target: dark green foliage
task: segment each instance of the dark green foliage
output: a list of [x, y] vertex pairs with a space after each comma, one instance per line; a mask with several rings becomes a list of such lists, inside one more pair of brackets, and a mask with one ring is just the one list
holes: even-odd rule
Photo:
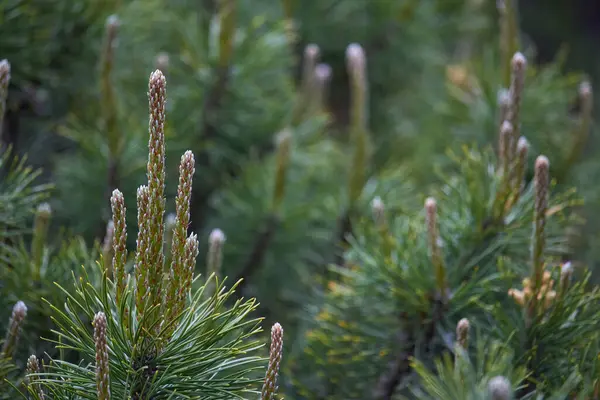
[[49, 196], [50, 185], [42, 184], [37, 181], [40, 172], [28, 166], [26, 157], [16, 157], [10, 148], [1, 150], [0, 159], [0, 246], [4, 255], [7, 250], [3, 247], [14, 241], [15, 237], [27, 231], [28, 226], [37, 205]]

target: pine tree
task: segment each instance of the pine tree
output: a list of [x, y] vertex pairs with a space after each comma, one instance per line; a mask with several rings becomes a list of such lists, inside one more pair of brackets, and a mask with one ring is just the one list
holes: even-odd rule
[[[34, 375], [36, 385], [30, 385], [29, 393], [43, 392], [47, 398], [91, 397], [107, 400], [111, 398], [232, 398], [257, 393], [258, 378], [254, 370], [260, 369], [261, 359], [256, 353], [261, 344], [253, 337], [260, 331], [258, 319], [248, 316], [257, 308], [256, 300], [242, 300], [227, 304], [236, 287], [227, 290], [220, 281], [209, 296], [204, 296], [204, 286], [199, 290], [191, 291], [195, 262], [198, 252], [198, 240], [195, 234], [186, 235], [189, 222], [191, 183], [194, 172], [194, 155], [188, 151], [181, 158], [180, 175], [172, 240], [170, 265], [165, 265], [164, 243], [165, 231], [165, 149], [166, 77], [157, 69], [149, 78], [149, 123], [147, 185], [140, 186], [137, 192], [138, 226], [137, 245], [131, 272], [124, 245], [127, 233], [124, 217], [126, 213], [122, 193], [116, 188], [111, 197], [113, 216], [113, 244], [112, 277], [103, 263], [98, 263], [95, 268], [102, 268], [102, 283], [98, 289], [92, 285], [84, 267], [83, 278], [74, 282], [74, 290], [64, 289], [67, 299], [63, 310], [53, 304], [54, 320], [58, 327], [57, 347], [77, 350], [84, 361], [75, 363], [62, 359], [52, 359], [46, 370]], [[282, 327], [278, 324], [273, 327], [271, 354], [262, 398], [271, 399], [276, 389], [276, 380], [282, 353]], [[88, 321], [92, 321], [93, 333]]]

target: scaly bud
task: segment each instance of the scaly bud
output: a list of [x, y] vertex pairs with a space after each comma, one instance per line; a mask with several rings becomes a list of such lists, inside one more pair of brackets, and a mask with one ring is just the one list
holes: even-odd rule
[[22, 325], [27, 314], [27, 307], [24, 302], [18, 301], [13, 308], [5, 341], [3, 345], [2, 351], [0, 358], [8, 359], [12, 358], [15, 352], [17, 345]]
[[348, 46], [346, 50], [346, 56], [347, 68], [350, 79], [350, 95], [351, 99], [350, 104], [350, 129], [353, 152], [349, 177], [350, 179], [348, 187], [349, 193], [350, 208], [352, 208], [359, 197], [366, 181], [366, 176], [369, 163], [369, 152], [370, 147], [368, 129], [368, 88], [366, 66], [366, 57], [363, 49], [358, 43], [353, 43]]
[[38, 359], [35, 355], [31, 355], [27, 360], [26, 369], [26, 382], [28, 389], [36, 394], [38, 400], [45, 400], [45, 394], [40, 385], [35, 383], [40, 378], [35, 375], [40, 373], [40, 368]]
[[107, 341], [107, 323], [105, 314], [102, 312], [97, 312], [93, 320], [95, 348], [96, 370], [96, 384], [98, 400], [110, 400], [110, 389], [109, 366], [109, 353]]
[[[112, 237], [112, 267], [113, 277], [116, 287], [116, 300], [119, 305], [125, 289], [126, 282], [125, 267], [127, 260], [127, 244], [126, 208], [123, 195], [117, 188], [112, 192], [111, 201], [111, 207], [113, 216], [112, 221], [114, 229], [114, 233]], [[142, 219], [145, 218], [141, 214]], [[107, 262], [109, 262], [107, 257]]]
[[[165, 267], [171, 268], [172, 260], [172, 245], [174, 230], [176, 226], [176, 214], [172, 213], [168, 213], [165, 218], [165, 232], [164, 249], [163, 251], [166, 257], [165, 262]], [[170, 269], [165, 272], [169, 273]]]
[[186, 247], [187, 234], [190, 218], [190, 203], [192, 191], [193, 176], [195, 172], [195, 159], [193, 153], [188, 150], [183, 155], [180, 162], [179, 173], [179, 182], [176, 200], [176, 217], [171, 248], [171, 262], [166, 298], [166, 306], [167, 310], [166, 317], [168, 321], [176, 316], [172, 314], [178, 311], [179, 307], [177, 298], [178, 294], [185, 285], [186, 279]]
[[513, 129], [512, 125], [509, 121], [505, 120], [502, 124], [500, 129], [499, 142], [499, 168], [501, 172], [503, 177], [508, 177], [509, 170], [511, 163], [512, 158], [510, 154], [512, 135]]
[[544, 264], [543, 255], [546, 242], [545, 230], [546, 226], [546, 212], [548, 208], [549, 176], [550, 162], [546, 156], [539, 156], [535, 162], [534, 184], [535, 186], [535, 200], [533, 214], [533, 252], [532, 256], [533, 278], [533, 288], [535, 293], [541, 287], [544, 270]]
[[579, 89], [580, 111], [578, 125], [573, 133], [573, 144], [565, 162], [565, 170], [568, 170], [579, 158], [587, 142], [592, 122], [593, 104], [593, 100], [592, 85], [587, 81], [585, 81], [580, 84]]
[[548, 206], [549, 188], [549, 159], [542, 155], [536, 159], [534, 177], [535, 192], [533, 237], [532, 240], [533, 245], [532, 248], [533, 292], [538, 293], [543, 281], [544, 265], [543, 254], [545, 247], [545, 236], [546, 214]]
[[529, 147], [529, 144], [525, 137], [520, 137], [517, 146], [517, 155], [514, 174], [514, 180], [513, 193], [515, 196], [515, 203], [518, 198], [521, 191], [521, 187], [523, 183], [525, 177], [525, 173], [527, 164], [527, 159]]
[[569, 261], [561, 265], [560, 285], [561, 293], [565, 294], [564, 293], [568, 288], [570, 284], [571, 278], [573, 274], [573, 268], [572, 263]]
[[316, 66], [314, 71], [315, 76], [316, 94], [315, 105], [318, 109], [322, 109], [325, 107], [327, 100], [329, 83], [331, 79], [332, 71], [331, 67], [327, 64], [321, 63]]
[[288, 129], [285, 129], [276, 136], [277, 155], [276, 160], [276, 174], [274, 184], [272, 209], [274, 213], [277, 213], [284, 198], [286, 177], [290, 161], [291, 154], [292, 134]]
[[222, 230], [218, 229], [214, 229], [211, 233], [209, 237], [209, 249], [207, 259], [207, 277], [214, 273], [218, 277], [221, 267], [222, 263], [223, 251], [223, 247], [226, 240], [226, 237]]
[[430, 257], [433, 265], [437, 288], [443, 299], [446, 293], [447, 284], [446, 283], [445, 268], [441, 252], [440, 245], [441, 240], [439, 235], [439, 231], [437, 219], [437, 201], [432, 197], [428, 197], [425, 202], [426, 221], [429, 246]]
[[265, 378], [264, 384], [261, 393], [261, 400], [274, 400], [278, 389], [277, 382], [279, 369], [282, 357], [283, 345], [283, 329], [279, 323], [275, 323], [272, 328], [271, 333], [271, 342], [269, 358], [269, 363]]
[[[149, 104], [149, 140], [148, 145], [149, 153], [147, 169], [149, 199], [148, 206], [148, 226], [149, 242], [147, 260], [149, 260], [148, 285], [150, 306], [154, 306], [162, 303], [162, 291], [164, 264], [163, 244], [164, 240], [164, 223], [165, 201], [164, 195], [165, 181], [165, 148], [164, 135], [166, 92], [166, 80], [161, 70], [156, 70], [150, 75], [148, 96]], [[158, 313], [147, 322], [152, 325], [158, 317]], [[156, 324], [157, 329], [160, 324]]]
[[378, 196], [372, 200], [371, 204], [371, 208], [374, 220], [377, 226], [382, 226], [386, 223], [385, 214], [385, 206], [381, 198]]
[[367, 85], [366, 62], [366, 57], [363, 49], [358, 43], [354, 43], [347, 46], [346, 53], [347, 69], [350, 76], [351, 86], [351, 110], [352, 126], [354, 130], [367, 130]]
[[508, 120], [510, 116], [510, 111], [511, 99], [509, 90], [502, 88], [498, 93], [498, 97], [499, 119], [500, 124], [501, 124]]
[[140, 186], [137, 191], [138, 225], [138, 232], [135, 265], [134, 267], [136, 280], [136, 300], [137, 318], [139, 322], [145, 313], [148, 287], [149, 261], [148, 257], [150, 240], [149, 225], [150, 220], [149, 213], [149, 191], [147, 186]]
[[488, 392], [492, 400], [510, 400], [512, 397], [512, 390], [510, 381], [506, 377], [500, 376], [496, 376], [488, 381]]
[[183, 281], [184, 285], [184, 289], [186, 292], [190, 290], [193, 278], [193, 274], [195, 269], [197, 256], [199, 251], [199, 243], [197, 239], [197, 235], [191, 234], [187, 239], [185, 244], [184, 253], [184, 279]]
[[43, 256], [52, 212], [49, 203], [43, 203], [38, 206], [36, 213], [34, 224], [31, 248], [31, 256], [34, 267], [34, 279], [39, 280], [40, 276]]
[[523, 92], [525, 79], [525, 73], [527, 62], [523, 54], [518, 52], [513, 56], [511, 65], [512, 67], [512, 79], [510, 91], [511, 100], [510, 121], [513, 127], [512, 145], [510, 154], [515, 157], [516, 153], [517, 139], [520, 135], [520, 111]]
[[2, 133], [4, 116], [6, 111], [6, 102], [8, 95], [8, 88], [10, 80], [11, 67], [9, 62], [5, 59], [0, 61], [0, 136]]
[[458, 322], [456, 330], [457, 340], [457, 344], [462, 348], [466, 350], [468, 349], [468, 337], [470, 326], [469, 320], [467, 318], [463, 318]]

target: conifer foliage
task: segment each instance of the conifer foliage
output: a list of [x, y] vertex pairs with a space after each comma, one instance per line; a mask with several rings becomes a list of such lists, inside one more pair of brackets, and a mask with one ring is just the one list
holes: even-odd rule
[[[29, 394], [50, 399], [91, 398], [106, 400], [113, 398], [151, 399], [202, 398], [223, 399], [244, 398], [258, 392], [260, 377], [257, 373], [262, 362], [257, 351], [261, 344], [254, 337], [259, 331], [259, 320], [250, 316], [257, 306], [255, 300], [239, 300], [227, 304], [235, 288], [225, 289], [222, 282], [216, 281], [213, 293], [204, 296], [204, 287], [191, 293], [195, 262], [198, 254], [198, 240], [195, 234], [188, 234], [191, 182], [194, 171], [194, 157], [190, 151], [181, 157], [179, 186], [176, 202], [176, 214], [172, 236], [170, 264], [165, 263], [164, 244], [165, 236], [165, 197], [165, 135], [166, 78], [160, 70], [155, 70], [149, 78], [149, 126], [147, 183], [137, 190], [138, 218], [138, 235], [132, 270], [124, 245], [127, 233], [123, 195], [117, 188], [110, 199], [113, 212], [112, 277], [108, 273], [107, 262], [97, 264], [97, 268], [103, 268], [102, 282], [97, 288], [90, 282], [84, 266], [83, 278], [76, 280], [74, 289], [63, 288], [67, 298], [64, 309], [55, 306], [53, 319], [57, 326], [57, 348], [76, 349], [83, 358], [82, 362], [73, 363], [59, 358], [51, 360], [46, 370], [29, 374]], [[273, 328], [270, 360], [262, 395], [263, 399], [272, 399], [276, 391], [277, 375], [282, 356], [283, 330], [277, 323]]]

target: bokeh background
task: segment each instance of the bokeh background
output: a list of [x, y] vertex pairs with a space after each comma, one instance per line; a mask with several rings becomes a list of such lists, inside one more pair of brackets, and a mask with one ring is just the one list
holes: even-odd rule
[[[1, 139], [40, 171], [39, 183], [51, 183], [52, 226], [49, 241], [59, 255], [64, 237], [76, 237], [88, 245], [101, 247], [110, 215], [109, 195], [117, 187], [125, 194], [130, 227], [129, 248], [135, 248], [135, 189], [144, 182], [147, 150], [147, 79], [153, 68], [164, 70], [168, 83], [167, 133], [167, 211], [173, 212], [179, 158], [186, 149], [194, 150], [197, 160], [190, 229], [199, 234], [204, 255], [209, 234], [217, 227], [227, 234], [222, 275], [232, 279], [245, 278], [240, 294], [257, 297], [261, 303], [260, 313], [270, 322], [280, 320], [290, 332], [303, 332], [303, 325], [314, 316], [327, 265], [340, 260], [338, 245], [350, 216], [370, 215], [370, 203], [377, 194], [394, 213], [419, 209], [423, 203], [412, 196], [439, 182], [434, 170], [448, 167], [445, 151], [467, 144], [497, 145], [497, 89], [508, 86], [498, 7], [518, 2], [506, 0], [191, 0], [1, 0], [0, 5], [0, 58], [11, 62], [11, 80]], [[529, 166], [537, 154], [546, 153], [552, 161], [552, 173], [559, 186], [577, 188], [586, 203], [577, 210], [584, 224], [572, 233], [569, 260], [596, 270], [600, 260], [600, 186], [600, 143], [596, 127], [578, 132], [579, 84], [590, 81], [596, 98], [600, 84], [600, 2], [591, 0], [519, 0], [520, 47], [529, 62], [522, 128], [531, 144]], [[353, 153], [358, 146], [349, 133], [351, 117], [346, 51], [349, 43], [360, 43], [367, 55], [369, 143], [364, 145], [371, 156], [368, 162]], [[317, 94], [306, 86], [307, 45], [318, 45], [316, 63], [328, 65]], [[290, 129], [295, 141], [289, 156], [282, 147], [282, 130]], [[276, 179], [283, 162], [288, 167], [285, 186]], [[365, 175], [357, 194], [350, 177]], [[291, 339], [291, 359], [303, 348]], [[12, 305], [19, 293], [9, 292], [3, 300]], [[203, 256], [199, 258], [198, 273], [206, 273]]]

